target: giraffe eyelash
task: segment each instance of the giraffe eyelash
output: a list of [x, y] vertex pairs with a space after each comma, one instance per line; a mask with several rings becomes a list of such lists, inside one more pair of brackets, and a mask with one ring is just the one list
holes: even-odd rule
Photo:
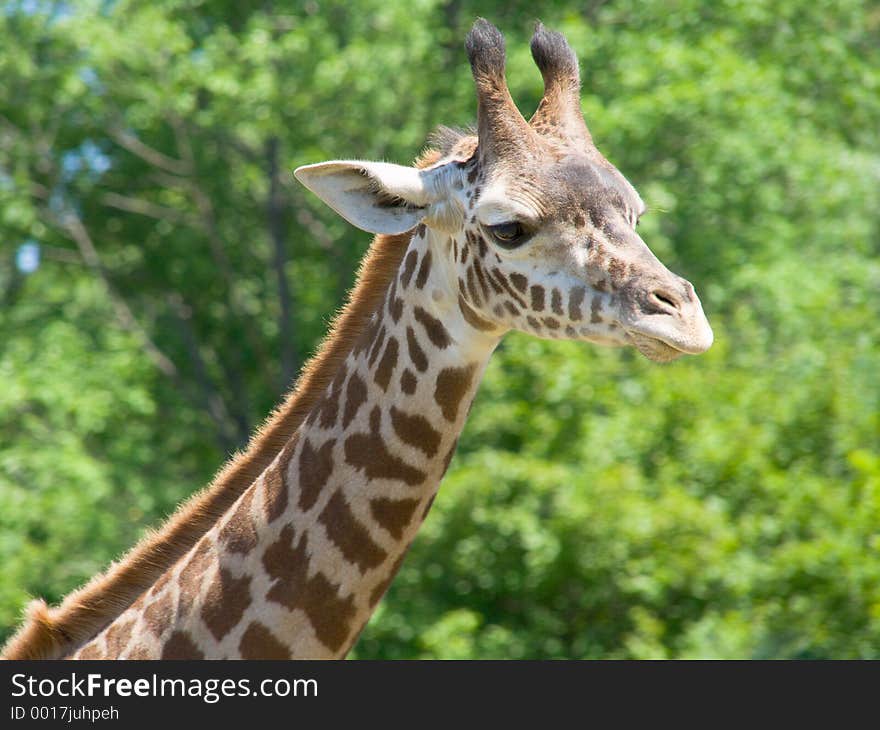
[[512, 220], [496, 224], [483, 226], [487, 233], [489, 238], [499, 247], [507, 251], [512, 251], [521, 247], [525, 244], [532, 238], [534, 231], [518, 220]]

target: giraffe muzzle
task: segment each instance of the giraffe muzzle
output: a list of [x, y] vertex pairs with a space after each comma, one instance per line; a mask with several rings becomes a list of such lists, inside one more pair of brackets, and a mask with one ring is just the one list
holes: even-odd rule
[[649, 286], [636, 294], [630, 321], [624, 323], [628, 338], [639, 351], [650, 359], [661, 362], [668, 362], [686, 354], [696, 355], [705, 352], [713, 343], [714, 335], [692, 283], [673, 275], [673, 279], [658, 286]]

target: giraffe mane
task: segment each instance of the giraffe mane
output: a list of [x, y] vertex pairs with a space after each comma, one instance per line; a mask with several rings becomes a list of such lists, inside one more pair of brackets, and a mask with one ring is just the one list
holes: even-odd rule
[[[43, 599], [32, 600], [26, 608], [23, 625], [7, 642], [0, 658], [17, 660], [62, 658], [72, 653], [122, 613], [169, 568], [195, 545], [271, 463], [317, 403], [365, 329], [371, 317], [380, 305], [406, 251], [412, 231], [397, 235], [377, 235], [360, 264], [355, 285], [349, 294], [346, 304], [336, 315], [318, 351], [304, 366], [291, 391], [254, 434], [245, 450], [233, 456], [220, 470], [209, 485], [190, 497], [158, 529], [150, 531], [120, 559], [64, 598], [58, 607], [49, 607]], [[426, 149], [414, 163], [421, 168], [435, 164], [458, 133], [445, 129], [437, 149]]]

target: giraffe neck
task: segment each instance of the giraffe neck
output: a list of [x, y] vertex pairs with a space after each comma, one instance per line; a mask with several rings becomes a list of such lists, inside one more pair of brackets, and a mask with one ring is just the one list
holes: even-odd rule
[[483, 372], [501, 334], [472, 326], [459, 303], [458, 284], [448, 251], [453, 241], [420, 225], [381, 306], [312, 412], [275, 460], [206, 536], [127, 611], [79, 651], [77, 657], [213, 657], [332, 658], [346, 655], [396, 573], [433, 500], [452, 455]]

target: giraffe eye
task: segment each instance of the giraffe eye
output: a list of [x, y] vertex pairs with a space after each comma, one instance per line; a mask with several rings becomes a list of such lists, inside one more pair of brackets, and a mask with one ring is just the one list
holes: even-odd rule
[[497, 243], [504, 248], [511, 249], [521, 245], [525, 240], [526, 236], [526, 232], [521, 223], [514, 221], [488, 226], [489, 231]]

